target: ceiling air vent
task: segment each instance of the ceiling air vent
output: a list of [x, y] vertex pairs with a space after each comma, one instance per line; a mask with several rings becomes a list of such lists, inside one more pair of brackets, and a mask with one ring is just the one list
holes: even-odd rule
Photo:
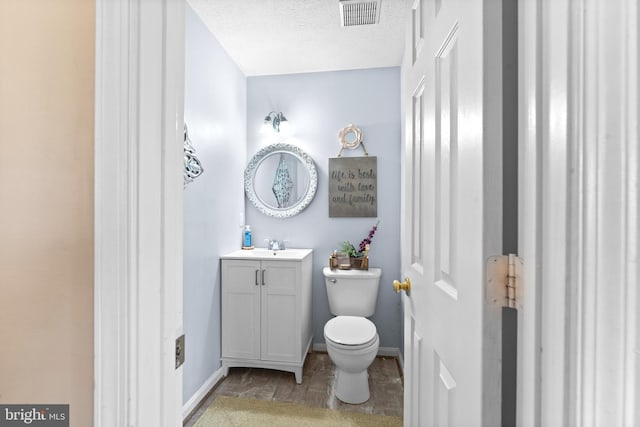
[[340, 13], [341, 17], [341, 23], [343, 27], [352, 26], [376, 24], [379, 22], [380, 8], [381, 0], [339, 0]]

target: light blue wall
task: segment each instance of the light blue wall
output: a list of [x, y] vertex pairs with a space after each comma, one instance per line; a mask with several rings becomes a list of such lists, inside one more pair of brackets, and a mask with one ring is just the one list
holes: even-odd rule
[[[366, 147], [378, 160], [378, 217], [380, 225], [372, 244], [371, 265], [384, 269], [374, 320], [378, 328], [382, 347], [401, 348], [401, 302], [391, 287], [392, 280], [400, 277], [400, 166], [401, 158], [400, 69], [396, 68], [300, 74], [246, 78], [187, 4], [186, 17], [185, 118], [196, 153], [205, 168], [204, 174], [186, 187], [184, 196], [184, 327], [187, 343], [184, 369], [183, 402], [187, 401], [220, 366], [220, 289], [219, 256], [240, 247], [241, 240], [241, 215], [246, 214], [246, 222], [252, 225], [255, 243], [262, 244], [264, 238], [287, 239], [290, 247], [309, 247], [314, 249], [313, 295], [313, 323], [314, 343], [323, 343], [322, 328], [330, 317], [322, 273], [330, 254], [342, 240], [349, 240], [356, 244], [366, 236], [376, 218], [328, 218], [328, 157], [335, 157], [339, 149], [337, 132], [351, 122], [363, 130]], [[243, 173], [247, 162], [257, 150], [279, 140], [264, 136], [258, 131], [264, 117], [271, 110], [284, 111], [293, 127], [292, 136], [285, 141], [298, 145], [315, 160], [319, 175], [318, 191], [312, 204], [298, 216], [287, 219], [276, 219], [264, 216], [248, 203], [245, 208]], [[345, 152], [344, 156], [362, 155], [359, 151]]]
[[[264, 247], [263, 238], [287, 239], [289, 247], [305, 247], [314, 249], [313, 290], [313, 325], [314, 343], [324, 343], [323, 326], [330, 317], [322, 271], [332, 251], [338, 248], [341, 241], [348, 240], [356, 245], [365, 237], [376, 222], [376, 218], [328, 218], [328, 158], [336, 156], [339, 150], [337, 135], [340, 129], [351, 123], [361, 128], [369, 155], [377, 156], [378, 174], [378, 218], [381, 224], [371, 246], [370, 265], [383, 268], [376, 312], [372, 319], [378, 327], [381, 347], [401, 348], [402, 340], [400, 297], [392, 290], [391, 282], [400, 277], [400, 203], [401, 155], [400, 68], [375, 69], [256, 77], [249, 77], [247, 85], [247, 161], [260, 149], [274, 142], [287, 142], [297, 145], [315, 160], [319, 176], [319, 184], [315, 198], [307, 209], [295, 217], [280, 219], [265, 216], [247, 201], [246, 206], [247, 223], [251, 225], [255, 243]], [[291, 138], [268, 137], [260, 133], [260, 125], [270, 110], [282, 111], [288, 119], [292, 128]], [[359, 149], [352, 152], [347, 149], [343, 156], [360, 156], [364, 153]]]
[[186, 358], [184, 366], [183, 401], [188, 401], [201, 386], [220, 366], [220, 288], [219, 255], [238, 249], [241, 217], [244, 212], [243, 171], [246, 160], [246, 79], [188, 4], [186, 10], [185, 105], [185, 121], [189, 128], [190, 137], [205, 170], [203, 174], [185, 188], [184, 195], [184, 328], [186, 343]]

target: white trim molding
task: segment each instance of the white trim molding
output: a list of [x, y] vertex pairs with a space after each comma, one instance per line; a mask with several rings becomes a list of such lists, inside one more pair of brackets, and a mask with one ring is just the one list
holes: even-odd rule
[[182, 330], [182, 160], [184, 37], [184, 0], [96, 0], [95, 205], [95, 238], [94, 373], [95, 379], [94, 426], [177, 426], [182, 424], [182, 371], [174, 369], [175, 340]]
[[569, 401], [576, 403], [570, 406], [569, 424], [590, 427], [605, 425], [640, 426], [640, 409], [637, 404], [640, 394], [640, 360], [635, 352], [639, 344], [638, 292], [640, 243], [639, 226], [640, 189], [638, 127], [638, 52], [640, 48], [638, 28], [639, 8], [636, 0], [614, 0], [603, 2], [592, 0], [575, 0], [576, 13], [573, 24], [577, 62], [575, 71], [569, 80], [576, 82], [575, 96], [571, 100], [573, 105], [575, 150], [574, 154], [575, 184], [575, 217], [578, 228], [573, 238], [577, 246], [574, 254], [576, 274], [571, 285], [577, 292], [573, 307], [573, 329], [577, 338], [571, 362], [576, 371]]
[[224, 379], [224, 370], [220, 368], [213, 373], [193, 395], [183, 406], [182, 415], [183, 421], [186, 421], [192, 414], [208, 396], [211, 391]]
[[638, 70], [640, 43], [638, 29], [639, 7], [636, 0], [553, 0], [519, 0], [519, 151], [519, 193], [520, 209], [519, 254], [524, 262], [524, 308], [519, 314], [518, 361], [518, 425], [640, 426], [640, 360], [637, 350], [640, 345], [640, 293], [638, 289], [640, 244], [640, 160], [638, 138], [639, 97]]

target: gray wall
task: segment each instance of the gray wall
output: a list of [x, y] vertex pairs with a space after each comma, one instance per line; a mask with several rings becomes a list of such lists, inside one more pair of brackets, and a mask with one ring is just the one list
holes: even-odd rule
[[219, 256], [238, 248], [241, 216], [244, 212], [243, 174], [246, 158], [246, 79], [192, 9], [186, 5], [185, 118], [192, 143], [205, 170], [203, 174], [185, 188], [184, 195], [184, 328], [186, 340], [186, 358], [184, 366], [183, 403], [187, 401], [220, 366], [220, 289]]
[[[269, 76], [249, 77], [247, 85], [247, 161], [261, 148], [275, 142], [287, 142], [297, 145], [314, 159], [319, 175], [319, 184], [315, 198], [307, 209], [297, 216], [285, 219], [277, 219], [263, 215], [250, 203], [246, 203], [246, 222], [252, 226], [254, 241], [258, 246], [264, 246], [263, 238], [287, 239], [289, 247], [310, 248], [314, 249], [313, 288], [313, 325], [314, 343], [324, 343], [323, 326], [330, 316], [321, 268], [328, 265], [328, 257], [341, 241], [348, 240], [357, 245], [368, 233], [377, 218], [328, 218], [328, 158], [336, 156], [339, 150], [337, 135], [340, 129], [351, 123], [361, 128], [369, 155], [377, 156], [378, 168], [378, 217], [380, 224], [371, 246], [370, 265], [383, 268], [376, 313], [372, 319], [378, 327], [381, 347], [401, 348], [402, 329], [400, 298], [393, 290], [391, 284], [394, 279], [400, 278], [400, 168], [401, 156], [400, 68], [376, 69]], [[265, 136], [259, 130], [265, 116], [272, 110], [283, 112], [291, 124], [292, 131], [289, 138]], [[359, 149], [353, 151], [345, 150], [343, 156], [360, 156], [364, 153]], [[239, 231], [235, 241], [240, 241]]]

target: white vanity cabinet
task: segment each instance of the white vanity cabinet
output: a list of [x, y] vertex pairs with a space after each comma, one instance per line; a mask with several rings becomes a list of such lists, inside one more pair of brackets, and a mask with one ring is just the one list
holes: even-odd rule
[[236, 366], [268, 368], [294, 372], [297, 384], [302, 383], [302, 370], [305, 357], [311, 346], [311, 291], [312, 251], [308, 249], [289, 249], [275, 252], [261, 249], [250, 251], [237, 251], [222, 257], [222, 320], [222, 366], [225, 377], [230, 367]]

